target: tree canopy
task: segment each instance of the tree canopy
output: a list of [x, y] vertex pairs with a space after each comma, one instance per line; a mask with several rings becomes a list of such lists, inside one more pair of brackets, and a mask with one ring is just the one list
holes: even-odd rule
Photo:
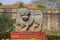
[[50, 2], [56, 2], [58, 0], [47, 0]]
[[37, 8], [47, 8], [47, 7], [41, 4], [37, 5]]
[[2, 4], [3, 3], [0, 3], [0, 7]]
[[19, 2], [19, 8], [25, 7], [23, 5], [23, 2]]

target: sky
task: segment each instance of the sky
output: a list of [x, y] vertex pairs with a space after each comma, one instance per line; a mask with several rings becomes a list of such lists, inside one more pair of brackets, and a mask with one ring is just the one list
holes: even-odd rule
[[0, 2], [4, 4], [4, 5], [9, 4], [13, 4], [17, 2], [17, 1], [21, 1], [25, 3], [30, 3], [32, 1], [30, 0], [0, 0]]

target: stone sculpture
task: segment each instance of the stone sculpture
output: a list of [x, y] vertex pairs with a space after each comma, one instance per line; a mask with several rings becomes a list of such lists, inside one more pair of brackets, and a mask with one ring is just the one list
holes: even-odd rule
[[[16, 24], [15, 31], [41, 31], [41, 27], [43, 20], [43, 14], [41, 13], [37, 13], [39, 12], [32, 11], [26, 8], [21, 8], [17, 10], [17, 11]], [[38, 25], [33, 27], [32, 25], [35, 25], [33, 24]]]

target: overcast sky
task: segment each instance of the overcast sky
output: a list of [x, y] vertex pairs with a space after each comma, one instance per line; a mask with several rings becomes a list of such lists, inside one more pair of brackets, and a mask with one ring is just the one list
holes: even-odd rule
[[30, 0], [0, 0], [0, 3], [1, 1], [4, 5], [7, 4], [13, 4], [17, 2], [17, 1], [21, 1], [25, 3], [30, 3], [32, 1]]

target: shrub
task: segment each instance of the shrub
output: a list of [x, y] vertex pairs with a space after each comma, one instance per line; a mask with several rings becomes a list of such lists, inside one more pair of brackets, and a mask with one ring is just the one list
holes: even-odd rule
[[11, 18], [10, 19], [6, 13], [2, 13], [1, 15], [0, 13], [0, 32], [9, 32], [13, 31], [13, 27], [14, 29], [13, 24], [13, 20]]
[[20, 8], [24, 7], [22, 2], [19, 3], [19, 8]]
[[39, 4], [38, 3], [37, 8], [45, 8], [47, 7], [41, 4]]

